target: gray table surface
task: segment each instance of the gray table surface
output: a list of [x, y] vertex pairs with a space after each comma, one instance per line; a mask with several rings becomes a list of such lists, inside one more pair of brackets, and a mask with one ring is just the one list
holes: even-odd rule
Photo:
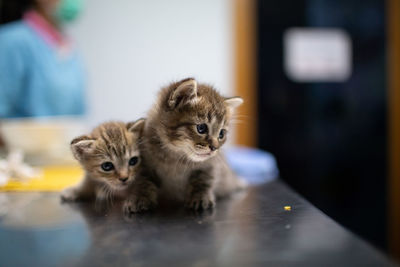
[[[219, 201], [215, 210], [211, 212], [195, 213], [185, 210], [180, 206], [168, 206], [162, 203], [158, 210], [143, 215], [123, 216], [121, 209], [121, 204], [116, 202], [106, 208], [89, 203], [62, 204], [56, 193], [0, 193], [0, 266], [247, 266], [391, 266], [395, 265], [385, 255], [349, 231], [345, 229], [291, 190], [282, 182], [277, 180], [268, 183], [252, 187], [227, 199]], [[286, 211], [283, 206], [291, 206], [291, 211]]]

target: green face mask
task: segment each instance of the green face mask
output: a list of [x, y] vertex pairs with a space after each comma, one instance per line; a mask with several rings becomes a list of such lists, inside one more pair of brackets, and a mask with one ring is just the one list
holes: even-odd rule
[[70, 22], [76, 19], [81, 12], [83, 8], [83, 0], [60, 0], [55, 14], [57, 19], [62, 23], [65, 22]]

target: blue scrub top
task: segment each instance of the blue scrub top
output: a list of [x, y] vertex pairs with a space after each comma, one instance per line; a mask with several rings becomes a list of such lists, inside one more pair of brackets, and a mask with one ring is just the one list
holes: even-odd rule
[[0, 26], [0, 118], [32, 117], [45, 116], [68, 115], [82, 115], [85, 110], [85, 83], [83, 66], [79, 56], [76, 51], [72, 50], [67, 53], [60, 53], [60, 50], [46, 42], [36, 31], [23, 21], [18, 21]]

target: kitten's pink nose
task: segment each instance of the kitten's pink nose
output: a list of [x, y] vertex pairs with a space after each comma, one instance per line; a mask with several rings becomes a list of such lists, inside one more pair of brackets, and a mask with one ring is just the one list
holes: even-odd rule
[[124, 177], [126, 178], [120, 178], [118, 179], [122, 182], [126, 182], [128, 179], [128, 177]]

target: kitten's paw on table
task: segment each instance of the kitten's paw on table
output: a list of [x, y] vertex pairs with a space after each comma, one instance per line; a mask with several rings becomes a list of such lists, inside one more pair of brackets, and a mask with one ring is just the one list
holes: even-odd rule
[[150, 199], [142, 197], [136, 198], [130, 198], [124, 201], [123, 206], [123, 212], [126, 214], [143, 212], [147, 211], [153, 208], [154, 206], [154, 204]]
[[64, 202], [72, 202], [78, 200], [79, 195], [78, 194], [75, 189], [70, 187], [65, 189], [61, 192], [61, 200]]
[[215, 207], [215, 198], [213, 194], [209, 193], [207, 194], [194, 194], [186, 200], [185, 205], [185, 207], [190, 209], [197, 210], [204, 210], [211, 209]]

